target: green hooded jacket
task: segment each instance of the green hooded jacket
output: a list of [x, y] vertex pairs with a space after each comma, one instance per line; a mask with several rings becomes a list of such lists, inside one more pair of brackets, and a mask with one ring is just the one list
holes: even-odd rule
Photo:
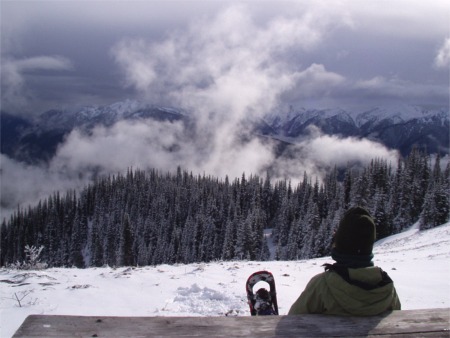
[[368, 288], [364, 288], [355, 285], [348, 282], [335, 271], [327, 271], [317, 275], [312, 278], [300, 296], [292, 306], [289, 311], [288, 315], [311, 314], [323, 314], [347, 316], [370, 316], [380, 314], [386, 311], [397, 310], [401, 310], [401, 304], [392, 281], [379, 267], [367, 267], [355, 269], [348, 268], [348, 276], [350, 280], [368, 286]]

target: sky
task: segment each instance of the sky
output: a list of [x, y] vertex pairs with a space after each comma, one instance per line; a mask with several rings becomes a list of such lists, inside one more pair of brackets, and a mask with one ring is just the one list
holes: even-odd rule
[[72, 110], [80, 107], [109, 105], [134, 99], [143, 104], [180, 108], [189, 113], [195, 123], [192, 130], [179, 123], [147, 121], [139, 124], [123, 120], [113, 126], [95, 128], [89, 136], [75, 129], [67, 136], [50, 162], [31, 166], [1, 155], [1, 217], [8, 217], [18, 206], [27, 207], [57, 190], [80, 189], [92, 179], [92, 168], [105, 175], [125, 171], [130, 167], [142, 169], [153, 168], [164, 171], [174, 171], [177, 166], [194, 173], [234, 178], [241, 177], [242, 173], [265, 176], [268, 167], [273, 170], [273, 179], [290, 179], [294, 183], [302, 180], [304, 173], [322, 178], [328, 168], [349, 163], [367, 164], [374, 157], [396, 164], [398, 153], [373, 141], [323, 135], [317, 129], [291, 149], [296, 155], [283, 159], [277, 157], [274, 144], [248, 134], [248, 120], [261, 118], [271, 113], [288, 113], [291, 108], [340, 108], [358, 112], [368, 109], [406, 104], [449, 106], [450, 8], [446, 1], [377, 0], [309, 1], [216, 1], [136, 1], [0, 0], [1, 69], [1, 110], [30, 118], [50, 109]]
[[241, 109], [292, 105], [296, 107], [371, 107], [394, 102], [449, 105], [449, 70], [450, 48], [449, 17], [450, 7], [444, 0], [422, 1], [395, 0], [391, 1], [216, 1], [81, 1], [1, 0], [1, 108], [15, 114], [32, 114], [54, 108], [108, 104], [128, 98], [138, 99], [146, 102], [191, 108], [210, 101], [222, 106], [233, 98], [234, 108]]

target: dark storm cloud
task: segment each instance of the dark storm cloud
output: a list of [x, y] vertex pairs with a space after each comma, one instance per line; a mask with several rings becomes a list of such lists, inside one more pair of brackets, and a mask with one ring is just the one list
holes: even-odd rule
[[[131, 2], [109, 1], [2, 1], [1, 26], [2, 79], [5, 62], [9, 64], [30, 58], [42, 56], [64, 58], [72, 64], [71, 74], [50, 71], [42, 72], [37, 76], [28, 72], [18, 72], [22, 82], [21, 90], [11, 89], [8, 82], [2, 81], [2, 108], [9, 110], [13, 113], [42, 110], [58, 107], [69, 107], [73, 105], [105, 104], [121, 100], [134, 95], [124, 89], [122, 76], [108, 53], [110, 48], [119, 40], [125, 37], [145, 36], [150, 39], [159, 38], [175, 27], [187, 22], [198, 6], [192, 6], [182, 2], [152, 1], [135, 1]], [[207, 3], [199, 13], [208, 12], [210, 7]], [[53, 97], [47, 94], [54, 92]], [[17, 101], [18, 96], [23, 97]]]
[[[448, 104], [448, 73], [442, 66], [446, 59], [439, 56], [448, 36], [448, 7], [444, 1], [422, 2], [397, 0], [386, 6], [384, 2], [336, 1], [332, 3], [323, 1], [245, 1], [240, 3], [247, 8], [254, 33], [267, 29], [267, 22], [302, 22], [304, 30], [293, 32], [290, 26], [278, 27], [273, 23], [273, 29], [286, 29], [285, 34], [279, 34], [276, 39], [264, 41], [271, 50], [280, 46], [280, 54], [273, 54], [273, 60], [294, 71], [304, 71], [316, 64], [347, 81], [341, 81], [342, 91], [333, 83], [333, 90], [306, 91], [310, 95], [300, 95], [299, 100], [287, 104], [301, 105], [303, 100], [325, 105], [347, 105], [364, 100], [359, 84], [382, 77], [389, 83], [404, 84], [405, 88], [399, 96], [389, 94], [389, 101], [395, 97], [399, 100], [417, 102], [416, 90], [419, 86], [432, 96], [424, 103]], [[42, 56], [64, 58], [72, 64], [71, 74], [45, 69], [38, 81], [28, 73], [22, 71], [22, 110], [28, 102], [32, 107], [51, 108], [57, 103], [61, 106], [109, 103], [139, 94], [124, 90], [124, 84], [129, 86], [129, 78], [123, 78], [123, 71], [111, 57], [110, 49], [121, 41], [141, 39], [147, 43], [167, 41], [177, 31], [188, 31], [193, 24], [201, 25], [206, 20], [226, 11], [234, 2], [213, 1], [2, 1], [1, 26], [2, 61], [13, 62]], [[14, 103], [20, 91], [11, 91], [7, 83], [2, 82], [2, 106], [14, 108]], [[291, 40], [299, 47], [291, 46], [289, 53], [284, 53], [285, 40]], [[386, 91], [374, 93], [373, 88], [367, 105], [373, 105], [372, 95], [382, 98]], [[192, 45], [183, 45], [191, 54], [196, 52], [196, 41], [191, 39]], [[239, 34], [248, 34], [244, 25]], [[306, 88], [300, 82], [298, 92]], [[353, 98], [350, 88], [355, 88]]]

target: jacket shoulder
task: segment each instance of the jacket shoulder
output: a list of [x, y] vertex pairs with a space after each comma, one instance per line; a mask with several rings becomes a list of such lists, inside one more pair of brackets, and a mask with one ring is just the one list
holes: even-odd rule
[[325, 309], [323, 301], [323, 291], [326, 290], [326, 276], [329, 272], [323, 272], [312, 277], [301, 294], [291, 307], [288, 313], [289, 315], [293, 315], [313, 313], [323, 313]]

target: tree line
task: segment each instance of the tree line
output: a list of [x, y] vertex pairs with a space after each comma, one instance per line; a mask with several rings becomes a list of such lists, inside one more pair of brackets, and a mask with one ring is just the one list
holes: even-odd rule
[[[408, 157], [399, 160], [394, 166], [382, 159], [373, 159], [367, 166], [356, 169], [349, 165], [344, 169], [333, 168], [322, 181], [305, 173], [302, 181], [294, 185], [288, 179], [272, 182], [269, 173], [264, 177], [252, 175], [234, 179], [192, 174], [179, 168], [173, 173], [164, 173], [157, 170], [129, 170], [125, 173], [99, 178], [77, 194], [72, 190], [63, 194], [57, 192], [32, 207], [17, 210], [9, 219], [2, 222], [0, 265], [5, 266], [25, 259], [25, 246], [45, 247], [40, 258], [50, 266], [73, 266], [82, 268], [96, 266], [127, 266], [203, 262], [215, 260], [289, 260], [319, 257], [329, 254], [332, 236], [345, 210], [354, 205], [364, 206], [374, 215], [378, 239], [394, 234], [419, 221], [421, 229], [427, 229], [448, 222], [450, 213], [450, 167], [441, 170], [439, 155], [433, 162], [426, 153], [414, 149]], [[271, 229], [276, 251], [272, 257], [264, 233], [267, 228]]]

